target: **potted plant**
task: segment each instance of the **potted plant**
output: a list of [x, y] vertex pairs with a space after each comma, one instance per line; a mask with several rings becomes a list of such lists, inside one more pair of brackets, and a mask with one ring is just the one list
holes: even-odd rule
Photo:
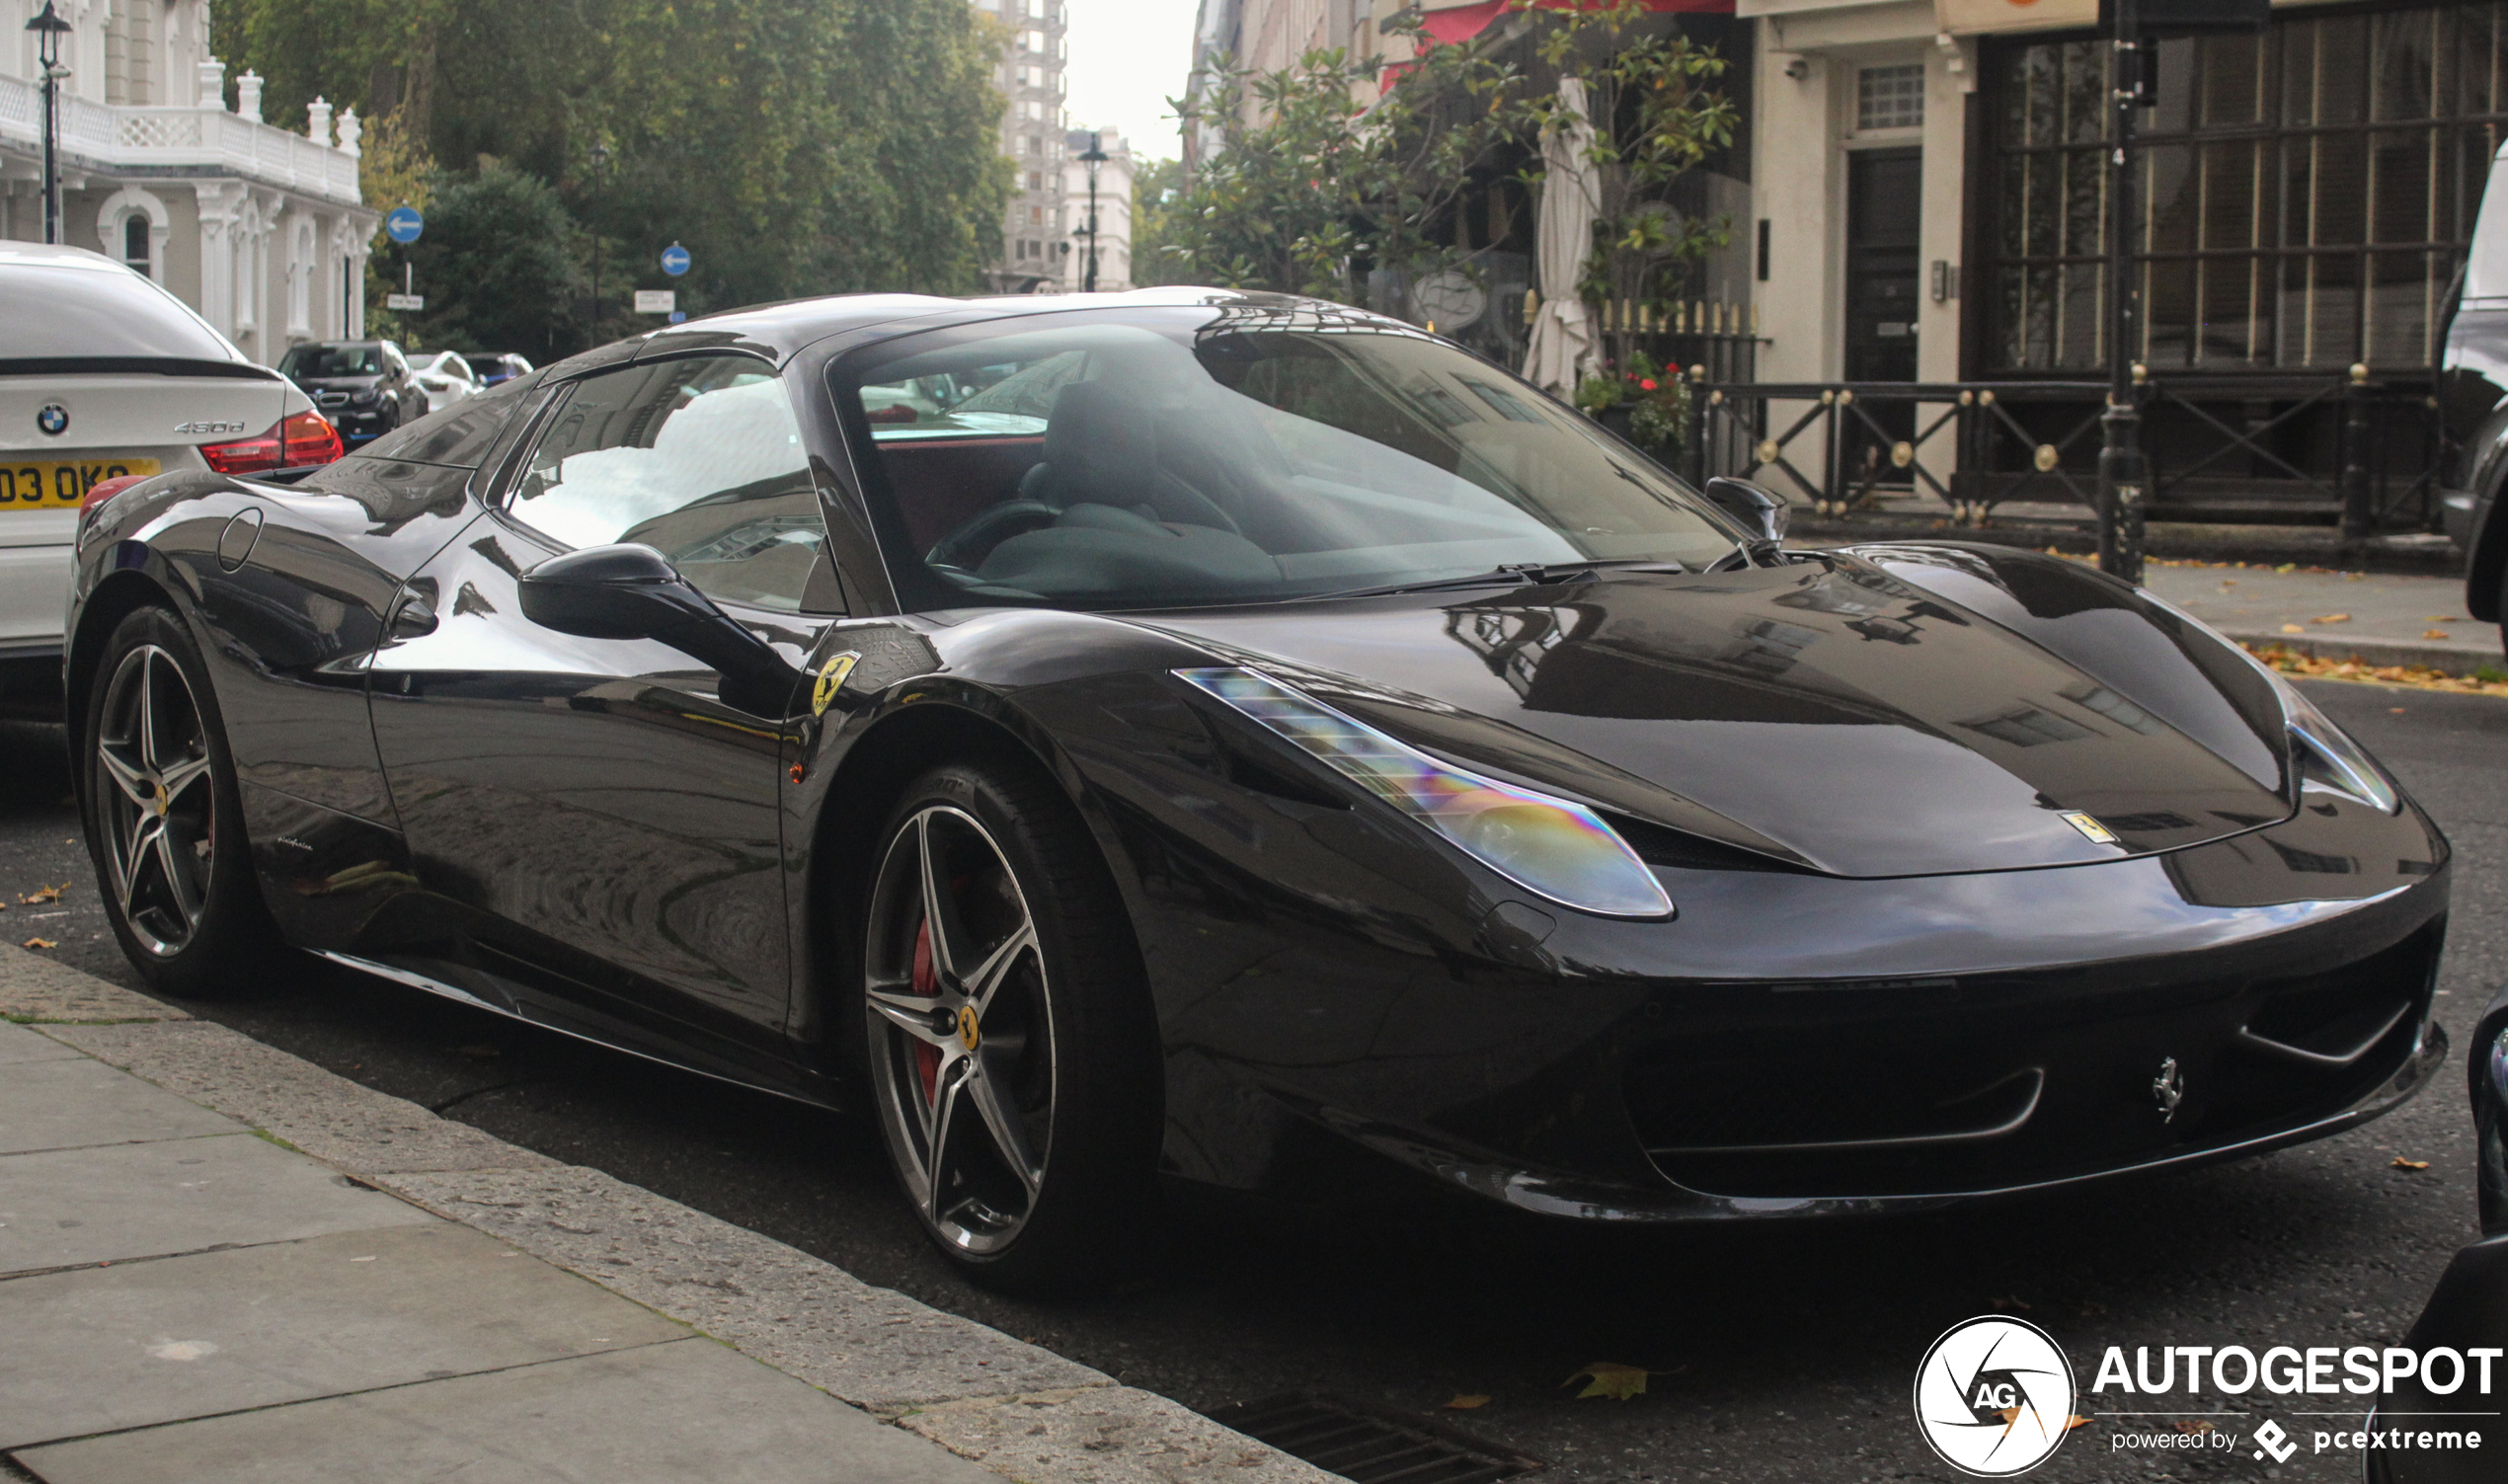
[[1604, 426], [1663, 463], [1669, 464], [1685, 450], [1689, 421], [1689, 386], [1677, 370], [1667, 370], [1642, 351], [1632, 353], [1625, 364], [1615, 367], [1608, 362], [1579, 382], [1574, 403]]

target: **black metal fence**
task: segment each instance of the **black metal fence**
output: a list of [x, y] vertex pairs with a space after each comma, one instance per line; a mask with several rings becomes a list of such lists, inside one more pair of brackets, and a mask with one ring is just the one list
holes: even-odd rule
[[[1689, 361], [1693, 405], [1683, 468], [1696, 481], [1722, 474], [1753, 478], [1826, 515], [1844, 514], [1888, 491], [1932, 497], [1955, 524], [1979, 524], [2005, 503], [2051, 503], [2096, 508], [2104, 383], [2041, 381], [1920, 383], [1765, 383], [1720, 376], [1705, 355]], [[2444, 429], [2427, 380], [2379, 380], [2355, 366], [2350, 374], [2139, 378], [2154, 519], [2337, 524], [2355, 541], [2379, 530], [2438, 529], [2435, 482], [2443, 453]]]

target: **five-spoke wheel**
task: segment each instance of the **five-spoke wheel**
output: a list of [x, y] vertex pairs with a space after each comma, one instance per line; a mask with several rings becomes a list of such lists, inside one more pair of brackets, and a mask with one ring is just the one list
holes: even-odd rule
[[894, 837], [877, 879], [866, 1001], [879, 1105], [906, 1185], [929, 1226], [947, 1242], [974, 1254], [996, 1252], [1014, 1239], [1036, 1203], [1050, 1151], [1056, 1064], [1048, 978], [1033, 914], [1002, 849], [980, 821], [962, 809], [936, 804], [915, 812]]
[[1162, 1120], [1155, 1024], [1128, 919], [1100, 855], [1069, 802], [1028, 768], [961, 763], [938, 768], [903, 788], [881, 834], [862, 900], [863, 1015], [872, 1095], [899, 1179], [936, 1244], [975, 1279], [1008, 1290], [1033, 1292], [1099, 1285], [1135, 1265], [1156, 1227], [1152, 1185]]
[[108, 680], [95, 742], [95, 781], [102, 822], [109, 889], [132, 934], [155, 956], [175, 955], [191, 943], [201, 916], [213, 864], [217, 810], [210, 780], [211, 762], [200, 710], [179, 664], [164, 648], [150, 642], [126, 651]]
[[158, 989], [181, 995], [213, 995], [250, 986], [278, 945], [276, 929], [261, 897], [242, 826], [240, 795], [222, 734], [220, 715], [198, 649], [177, 614], [150, 606], [127, 614], [104, 641], [82, 698], [84, 769], [81, 792], [89, 842], [109, 919], [136, 968]]

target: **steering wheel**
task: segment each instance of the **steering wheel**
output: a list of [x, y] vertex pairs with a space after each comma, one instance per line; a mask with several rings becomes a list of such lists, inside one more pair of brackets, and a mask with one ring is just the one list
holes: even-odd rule
[[926, 565], [973, 570], [992, 548], [1013, 535], [1054, 525], [1061, 511], [1037, 500], [1016, 499], [988, 507], [941, 537], [927, 552]]

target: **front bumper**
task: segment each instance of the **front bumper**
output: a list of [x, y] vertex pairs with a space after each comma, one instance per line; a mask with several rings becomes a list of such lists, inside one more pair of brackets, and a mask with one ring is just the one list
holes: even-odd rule
[[2414, 808], [2394, 817], [2314, 801], [2295, 819], [2186, 851], [2085, 867], [1881, 881], [1657, 868], [1682, 910], [1673, 923], [1614, 923], [1565, 912], [1537, 943], [1490, 931], [1421, 960], [1395, 948], [1381, 919], [1360, 931], [1259, 941], [1265, 912], [1188, 926], [1197, 944], [1151, 942], [1154, 963], [1210, 954], [1216, 939], [1260, 950], [1194, 993], [1160, 989], [1169, 1029], [1169, 1170], [1186, 1179], [1312, 1204], [1341, 1202], [1397, 1163], [1449, 1187], [1541, 1213], [1627, 1222], [1842, 1214], [1916, 1209], [2244, 1156], [2345, 1131], [2389, 1111], [2424, 1087], [2447, 1057], [2447, 1038], [2428, 1018], [2449, 891], [2446, 842]]

